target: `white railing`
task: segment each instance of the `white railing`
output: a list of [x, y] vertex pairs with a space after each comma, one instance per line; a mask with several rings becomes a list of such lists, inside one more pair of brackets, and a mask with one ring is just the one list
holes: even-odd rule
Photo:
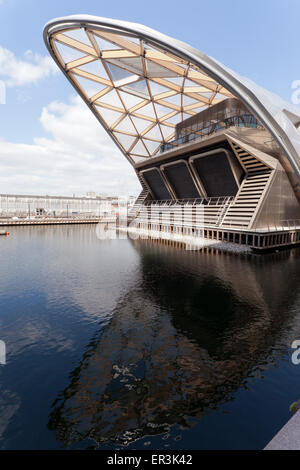
[[148, 201], [144, 202], [143, 206], [162, 206], [169, 207], [173, 205], [192, 205], [192, 206], [201, 204], [204, 205], [224, 205], [224, 203], [229, 203], [235, 198], [232, 196], [223, 196], [221, 197], [200, 198], [188, 199], [180, 199], [164, 200]]
[[[158, 224], [166, 223], [172, 226], [178, 225], [178, 221], [181, 220], [180, 224], [191, 226], [203, 227], [203, 225], [215, 227], [219, 225], [222, 221], [233, 197], [217, 197], [207, 198], [167, 200], [157, 201], [148, 201], [141, 205], [138, 210], [135, 218], [139, 223]], [[163, 222], [163, 217], [171, 219]]]

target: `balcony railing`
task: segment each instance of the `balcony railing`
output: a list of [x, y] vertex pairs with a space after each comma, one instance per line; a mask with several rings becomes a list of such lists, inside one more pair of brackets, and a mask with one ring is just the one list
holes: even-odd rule
[[199, 125], [190, 132], [172, 141], [162, 144], [160, 148], [160, 154], [166, 151], [179, 146], [199, 139], [200, 140], [205, 138], [210, 135], [232, 127], [261, 128], [263, 127], [258, 120], [254, 116], [250, 114], [244, 114], [242, 115], [238, 115], [231, 117], [226, 118], [220, 121], [213, 122], [207, 123], [199, 123]]

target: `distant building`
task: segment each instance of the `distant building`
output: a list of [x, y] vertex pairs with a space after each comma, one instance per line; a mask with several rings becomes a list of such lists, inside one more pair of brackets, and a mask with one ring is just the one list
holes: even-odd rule
[[0, 217], [11, 217], [15, 216], [20, 217], [78, 217], [96, 217], [108, 214], [113, 210], [112, 205], [110, 200], [87, 197], [75, 197], [26, 195], [0, 194]]
[[92, 191], [90, 191], [86, 193], [86, 197], [89, 198], [96, 198], [97, 195], [96, 192]]

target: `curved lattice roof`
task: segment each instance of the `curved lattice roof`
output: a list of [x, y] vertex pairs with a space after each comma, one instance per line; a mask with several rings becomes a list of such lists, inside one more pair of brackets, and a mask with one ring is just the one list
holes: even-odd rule
[[282, 151], [279, 158], [300, 198], [300, 132], [291, 116], [300, 116], [299, 110], [248, 80], [235, 73], [213, 59], [184, 43], [141, 25], [120, 21], [86, 15], [76, 15], [51, 21], [45, 26], [44, 35], [45, 42], [51, 55], [121, 150], [132, 164], [139, 163], [157, 155], [161, 144], [173, 140], [175, 127], [177, 123], [229, 97], [238, 97], [270, 133]]
[[123, 150], [135, 163], [157, 154], [161, 144], [174, 138], [174, 128], [177, 123], [233, 95], [196, 66], [191, 63], [135, 37], [97, 30], [90, 28], [75, 28], [51, 34], [51, 45], [56, 56], [75, 86], [85, 98], [104, 124], [121, 146]]

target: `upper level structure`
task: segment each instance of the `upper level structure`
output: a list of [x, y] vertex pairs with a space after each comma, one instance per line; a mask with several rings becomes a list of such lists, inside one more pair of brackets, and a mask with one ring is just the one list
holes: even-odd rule
[[163, 201], [170, 205], [175, 201], [194, 202], [205, 206], [205, 225], [253, 229], [288, 218], [300, 219], [300, 110], [237, 74], [213, 59], [184, 43], [166, 36], [142, 25], [85, 15], [76, 15], [51, 21], [45, 26], [44, 39], [51, 56], [125, 156], [133, 166], [143, 187], [138, 203], [147, 212], [145, 206]]

